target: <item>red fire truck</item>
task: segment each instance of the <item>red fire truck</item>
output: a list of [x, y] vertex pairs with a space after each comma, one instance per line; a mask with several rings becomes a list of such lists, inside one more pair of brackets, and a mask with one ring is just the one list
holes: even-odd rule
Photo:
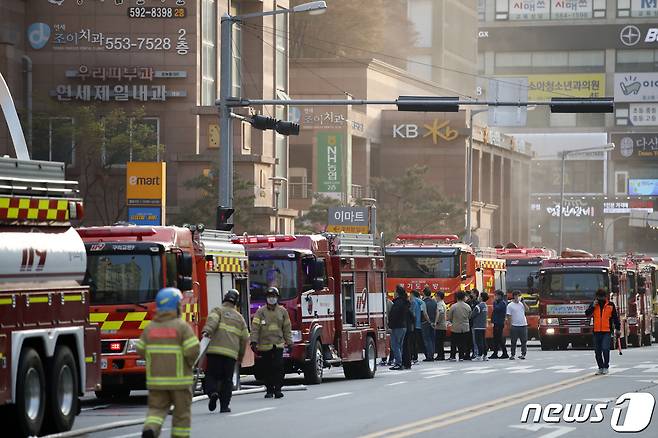
[[[252, 314], [265, 303], [265, 293], [268, 287], [276, 286], [281, 294], [280, 302], [289, 312], [293, 334], [293, 346], [284, 353], [286, 372], [303, 372], [306, 382], [313, 384], [321, 383], [325, 367], [342, 365], [346, 378], [372, 378], [376, 372], [377, 358], [388, 355], [389, 347], [385, 314], [386, 304], [384, 260], [381, 249], [370, 235], [341, 234], [341, 235], [266, 235], [237, 237], [234, 242], [243, 244], [248, 248], [251, 305]], [[260, 373], [257, 363], [253, 371], [258, 377]]]
[[480, 291], [486, 291], [491, 297], [496, 289], [507, 291], [505, 261], [497, 257], [495, 249], [474, 249], [469, 245], [460, 242], [457, 235], [422, 235], [404, 234], [397, 236], [396, 240], [386, 247], [387, 292], [392, 296], [397, 285], [402, 284], [408, 291], [421, 290], [427, 285], [434, 292], [443, 291], [446, 295], [445, 302], [450, 305], [455, 301], [454, 293], [460, 290], [468, 290], [476, 288]]
[[527, 313], [528, 327], [528, 338], [539, 338], [539, 305], [538, 292], [534, 280], [529, 282], [529, 277], [537, 278], [542, 260], [556, 256], [555, 251], [544, 248], [524, 248], [511, 244], [504, 248], [496, 248], [496, 252], [499, 258], [506, 260], [506, 270], [507, 268], [506, 280], [508, 291], [519, 290], [524, 301], [528, 305], [529, 309]]
[[[242, 312], [248, 320], [247, 261], [244, 247], [231, 242], [229, 233], [204, 229], [200, 226], [177, 227], [171, 226], [111, 226], [78, 229], [86, 245], [88, 264], [87, 282], [91, 290], [91, 321], [100, 326], [102, 352], [101, 361], [103, 389], [95, 394], [100, 398], [116, 398], [127, 397], [132, 389], [145, 389], [145, 363], [136, 352], [136, 341], [155, 313], [155, 296], [162, 287], [173, 286], [183, 290], [182, 315], [199, 336], [209, 310], [221, 303], [222, 298], [228, 289], [235, 288], [242, 292]], [[243, 365], [251, 365], [254, 356], [248, 354]]]
[[627, 273], [626, 277], [628, 296], [628, 305], [627, 320], [629, 329], [628, 338], [628, 342], [630, 346], [639, 347], [645, 345], [650, 346], [652, 341], [653, 307], [651, 291], [648, 292], [647, 285], [651, 283], [651, 278], [650, 271], [644, 269], [642, 263], [646, 261], [643, 256], [629, 254], [623, 261], [623, 270]]
[[0, 74], [0, 102], [11, 132], [14, 146], [20, 159], [0, 157], [0, 412], [4, 419], [2, 436], [29, 436], [70, 430], [80, 410], [79, 398], [86, 391], [99, 389], [100, 377], [100, 346], [98, 329], [88, 321], [89, 291], [80, 285], [84, 277], [86, 260], [83, 242], [71, 227], [71, 221], [82, 216], [82, 203], [78, 197], [77, 182], [65, 180], [65, 164], [30, 160], [21, 129], [5, 80]]
[[650, 301], [652, 310], [651, 311], [652, 318], [651, 319], [652, 331], [654, 342], [658, 342], [658, 263], [655, 262], [653, 258], [645, 256], [639, 261], [641, 277], [644, 285], [640, 285], [640, 291], [644, 288], [646, 297]]
[[557, 258], [546, 259], [542, 261], [539, 277], [540, 322], [539, 333], [542, 350], [555, 349], [566, 349], [570, 343], [575, 347], [591, 345], [592, 329], [591, 318], [585, 317], [585, 311], [594, 300], [596, 291], [601, 288], [611, 292], [611, 299], [615, 304], [620, 316], [622, 332], [622, 347], [626, 348], [628, 332], [628, 325], [626, 317], [628, 307], [626, 273], [619, 268], [615, 259], [607, 257], [596, 257], [584, 251], [567, 249]]

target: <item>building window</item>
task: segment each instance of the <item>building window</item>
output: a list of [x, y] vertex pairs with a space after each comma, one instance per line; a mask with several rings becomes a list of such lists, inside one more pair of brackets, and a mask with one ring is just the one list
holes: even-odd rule
[[109, 126], [105, 126], [105, 144], [103, 148], [103, 163], [111, 165], [124, 165], [130, 161], [141, 161], [146, 162], [161, 161], [162, 157], [163, 148], [160, 142], [160, 127], [159, 118], [155, 117], [147, 117], [137, 120], [132, 118], [116, 125]]
[[658, 3], [654, 0], [617, 0], [617, 16], [620, 17], [646, 18], [653, 17], [658, 17]]
[[495, 68], [498, 73], [504, 72], [515, 73], [512, 69], [537, 70], [549, 70], [553, 71], [557, 68], [560, 72], [600, 70], [605, 68], [605, 54], [603, 50], [594, 50], [592, 51], [553, 51], [531, 52], [501, 52], [495, 53]]
[[658, 50], [646, 49], [639, 49], [635, 50], [617, 50], [616, 55], [616, 72], [645, 72], [652, 72], [658, 70]]
[[74, 123], [73, 118], [65, 117], [54, 117], [50, 118], [37, 119], [34, 124], [33, 143], [33, 149], [32, 153], [33, 159], [39, 160], [50, 161], [63, 162], [69, 165], [75, 165], [75, 146]]
[[407, 66], [407, 71], [425, 80], [432, 80], [432, 59], [430, 55], [414, 55], [408, 57]]
[[288, 55], [289, 51], [288, 44], [288, 18], [287, 14], [280, 14], [275, 16], [275, 24], [276, 28], [275, 33], [275, 74], [276, 88], [277, 90], [287, 92], [288, 88]]
[[615, 171], [615, 195], [626, 195], [628, 191], [628, 172], [624, 171]]
[[233, 48], [232, 52], [233, 54], [232, 77], [232, 96], [237, 97], [242, 97], [242, 31], [241, 26], [237, 24], [233, 24]]
[[201, 105], [207, 106], [213, 105], [217, 97], [216, 85], [217, 69], [217, 49], [216, 45], [217, 37], [217, 17], [215, 0], [202, 0], [201, 23], [201, 42], [202, 46], [201, 61], [201, 74], [202, 78], [201, 85]]
[[416, 38], [415, 47], [422, 48], [432, 48], [433, 15], [432, 0], [408, 0], [408, 18], [413, 24], [417, 36]]

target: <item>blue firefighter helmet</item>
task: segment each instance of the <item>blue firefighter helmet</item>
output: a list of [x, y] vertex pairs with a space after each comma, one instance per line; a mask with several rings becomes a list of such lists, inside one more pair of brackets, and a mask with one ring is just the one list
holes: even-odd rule
[[177, 311], [180, 303], [182, 299], [182, 294], [179, 289], [171, 287], [167, 287], [160, 290], [156, 296], [156, 311], [161, 312]]

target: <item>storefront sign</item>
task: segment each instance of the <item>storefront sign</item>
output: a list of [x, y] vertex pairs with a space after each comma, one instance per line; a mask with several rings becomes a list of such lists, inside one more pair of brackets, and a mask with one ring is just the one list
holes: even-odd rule
[[368, 218], [368, 209], [361, 207], [331, 207], [328, 212], [328, 222], [327, 231], [337, 233], [341, 232], [350, 233], [369, 233]]
[[629, 179], [628, 184], [628, 189], [629, 195], [644, 196], [658, 196], [658, 179]]
[[585, 19], [593, 17], [593, 0], [551, 0], [551, 19], [556, 20]]
[[[350, 112], [350, 117], [347, 116], [348, 112], [346, 109], [315, 107], [290, 107], [290, 112], [292, 121], [300, 124], [301, 128], [324, 129], [333, 129], [340, 127], [348, 126], [353, 130], [359, 132], [365, 132], [365, 123], [363, 119], [358, 116], [356, 112]], [[358, 120], [350, 120], [350, 118], [356, 119]]]
[[652, 103], [650, 104], [629, 104], [629, 117], [630, 123], [634, 126], [658, 126], [658, 103]]
[[124, 102], [131, 101], [152, 102], [157, 101], [162, 102], [166, 101], [167, 97], [186, 97], [188, 93], [184, 90], [167, 90], [165, 85], [136, 85], [124, 84], [109, 86], [111, 85], [73, 85], [61, 84], [56, 86], [56, 89], [50, 92], [51, 96], [56, 97], [58, 101], [107, 102]]
[[603, 214], [628, 214], [632, 211], [643, 211], [651, 213], [653, 210], [654, 204], [652, 200], [644, 200], [637, 199], [628, 201], [606, 202], [603, 203]]
[[658, 102], [658, 73], [617, 73], [615, 77], [614, 97], [616, 102]]
[[83, 81], [90, 80], [96, 80], [103, 81], [112, 80], [116, 81], [125, 80], [131, 81], [135, 80], [146, 81], [153, 81], [153, 79], [187, 78], [187, 72], [183, 70], [156, 70], [152, 67], [140, 66], [101, 66], [91, 67], [83, 64], [74, 69], [67, 70], [65, 76], [68, 78], [75, 78]]
[[345, 146], [345, 135], [340, 132], [330, 132], [322, 131], [317, 133], [316, 137], [317, 147], [317, 191], [321, 193], [327, 193], [340, 194], [344, 192], [343, 187], [343, 150]]
[[658, 159], [658, 133], [625, 133], [623, 134], [611, 134], [611, 140], [616, 146], [612, 153], [613, 160], [641, 159], [639, 160]]
[[658, 17], [658, 0], [631, 0], [631, 8], [630, 12], [632, 17]]
[[550, 18], [550, 0], [509, 0], [509, 20], [546, 20]]
[[528, 75], [529, 88], [528, 97], [529, 100], [549, 100], [553, 97], [579, 97], [583, 98], [596, 97], [603, 97], [605, 94], [605, 74], [594, 73], [596, 74], [566, 74]]
[[[585, 200], [577, 199], [564, 199], [564, 210], [562, 216], [565, 217], [573, 217], [577, 218], [586, 217], [593, 217], [595, 214], [595, 208]], [[559, 202], [556, 202], [546, 208], [546, 212], [553, 217], [559, 217], [561, 208]]]
[[392, 134], [393, 138], [411, 139], [415, 139], [420, 137], [425, 138], [431, 138], [433, 144], [438, 144], [441, 140], [449, 142], [454, 140], [459, 136], [459, 132], [451, 127], [449, 121], [445, 120], [434, 119], [432, 122], [421, 125], [411, 123], [393, 124], [392, 129]]
[[128, 206], [128, 222], [132, 224], [139, 225], [154, 226], [161, 225], [165, 222], [162, 221], [162, 212], [161, 207], [140, 207]]

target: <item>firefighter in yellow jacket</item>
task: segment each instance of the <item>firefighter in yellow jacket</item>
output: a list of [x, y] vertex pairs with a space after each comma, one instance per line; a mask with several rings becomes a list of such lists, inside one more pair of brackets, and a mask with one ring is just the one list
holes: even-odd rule
[[191, 413], [193, 374], [192, 368], [199, 354], [199, 342], [189, 325], [180, 318], [180, 304], [182, 297], [181, 292], [175, 288], [166, 288], [159, 291], [156, 297], [156, 314], [152, 322], [146, 327], [137, 343], [137, 352], [146, 359], [146, 384], [149, 391], [148, 400], [148, 411], [142, 434], [142, 438], [155, 438], [159, 436], [164, 421], [168, 413], [170, 406], [174, 405], [171, 437], [189, 437], [191, 432]]
[[210, 411], [215, 411], [218, 398], [220, 402], [220, 413], [231, 412], [229, 406], [232, 394], [233, 378], [236, 362], [240, 363], [245, 353], [245, 349], [249, 336], [245, 320], [236, 309], [240, 299], [239, 292], [234, 289], [229, 289], [223, 299], [223, 304], [212, 310], [208, 316], [206, 324], [202, 331], [204, 336], [211, 338], [207, 351], [207, 363], [205, 379], [205, 390], [209, 397], [208, 407]]
[[251, 348], [260, 355], [260, 363], [257, 365], [262, 367], [265, 376], [266, 392], [265, 398], [281, 398], [285, 395], [281, 392], [284, 377], [283, 360], [283, 346], [292, 346], [291, 322], [287, 310], [282, 306], [278, 305], [279, 293], [277, 287], [270, 287], [266, 292], [267, 305], [259, 308], [253, 318], [252, 323]]

